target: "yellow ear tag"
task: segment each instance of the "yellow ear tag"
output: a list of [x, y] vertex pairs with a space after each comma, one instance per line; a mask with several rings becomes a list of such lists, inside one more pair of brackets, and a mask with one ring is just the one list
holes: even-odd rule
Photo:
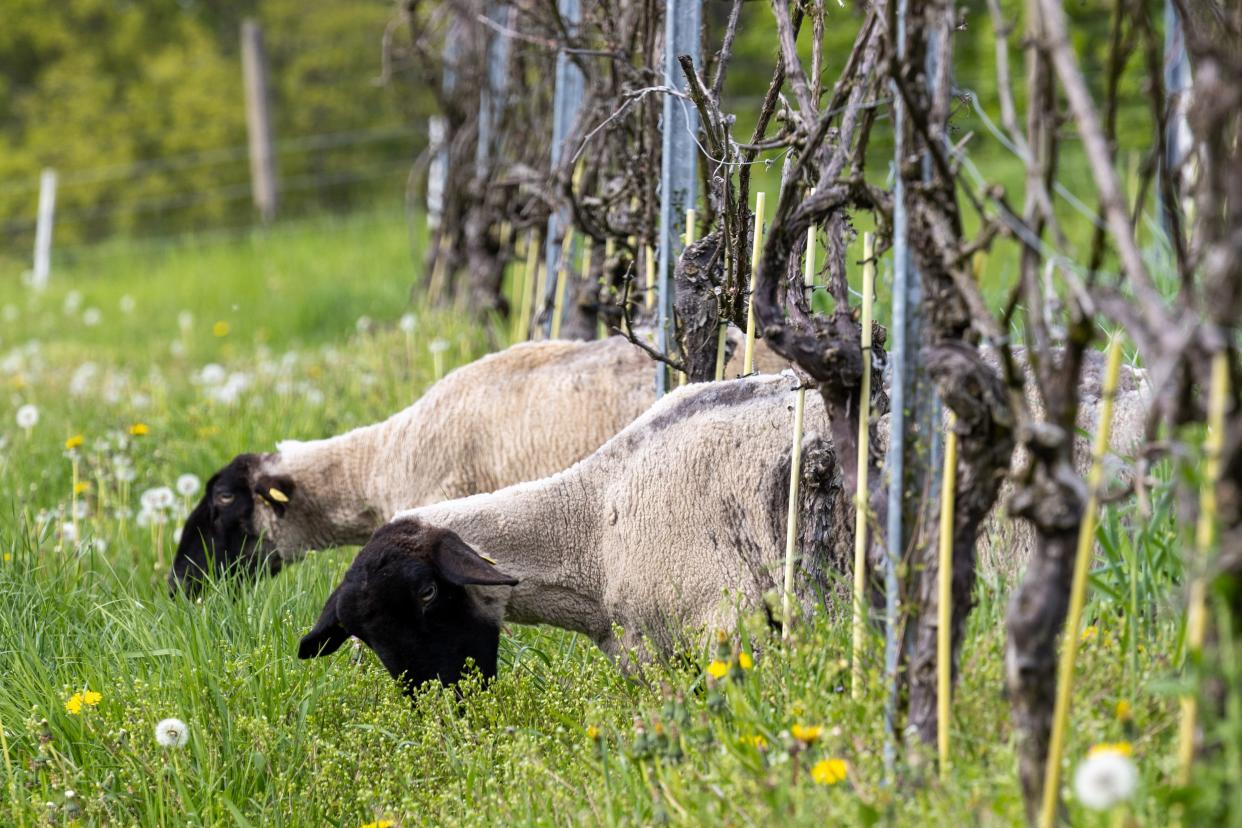
[[275, 488], [270, 488], [268, 491], [270, 498], [275, 501], [281, 503], [289, 503], [289, 498], [283, 492]]
[[480, 557], [487, 562], [493, 566], [497, 565], [497, 561], [489, 555], [483, 553], [479, 553], [479, 557]]

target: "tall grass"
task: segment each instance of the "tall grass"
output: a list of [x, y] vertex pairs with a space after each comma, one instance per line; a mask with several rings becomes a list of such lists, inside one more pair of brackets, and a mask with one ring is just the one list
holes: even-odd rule
[[[434, 379], [429, 343], [444, 339], [449, 368], [488, 350], [491, 335], [480, 326], [405, 303], [411, 266], [402, 218], [377, 213], [360, 219], [317, 221], [237, 241], [206, 241], [163, 250], [121, 247], [64, 268], [46, 295], [6, 294], [17, 315], [0, 329], [0, 554], [0, 824], [272, 825], [455, 824], [1019, 824], [1023, 815], [1002, 678], [1004, 578], [985, 574], [969, 629], [955, 705], [953, 773], [938, 781], [931, 752], [911, 745], [897, 787], [882, 782], [879, 638], [871, 630], [864, 680], [874, 691], [852, 701], [847, 692], [850, 631], [839, 611], [803, 621], [784, 645], [755, 617], [717, 644], [623, 675], [581, 636], [549, 629], [511, 628], [503, 635], [500, 677], [490, 685], [404, 697], [368, 650], [348, 647], [332, 658], [299, 663], [295, 646], [348, 564], [353, 550], [327, 550], [250, 589], [216, 588], [195, 603], [168, 598], [163, 579], [187, 496], [159, 515], [168, 522], [140, 522], [140, 493], [191, 472], [202, 479], [240, 450], [268, 450], [278, 438], [322, 436], [385, 416], [414, 399]], [[1170, 655], [1178, 645], [1176, 539], [1170, 494], [1160, 489], [1150, 516], [1119, 505], [1106, 509], [1089, 613], [1096, 630], [1084, 649], [1067, 755], [1076, 762], [1093, 742], [1130, 739], [1144, 779], [1132, 814], [1139, 824], [1162, 825], [1176, 793], [1167, 784], [1174, 721]], [[190, 742], [180, 750], [159, 747], [152, 728], [169, 715], [187, 722]], [[246, 380], [232, 402], [202, 369], [213, 362]], [[18, 405], [37, 403], [41, 419], [28, 435], [13, 420]], [[1194, 796], [1219, 803], [1225, 776], [1209, 776]], [[73, 464], [88, 487], [76, 495], [85, 511], [71, 515]], [[1070, 799], [1073, 824], [1108, 824], [1108, 817], [1086, 814]], [[64, 702], [87, 689], [102, 697], [72, 713]], [[1134, 712], [1125, 722], [1114, 713], [1123, 698]], [[396, 325], [403, 312], [414, 314], [412, 331]], [[91, 306], [103, 316], [96, 326], [84, 323]], [[81, 434], [82, 446], [66, 450], [66, 438]]]

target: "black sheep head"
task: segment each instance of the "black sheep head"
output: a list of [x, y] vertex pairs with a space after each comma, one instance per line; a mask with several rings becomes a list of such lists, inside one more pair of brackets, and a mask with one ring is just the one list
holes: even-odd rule
[[169, 576], [169, 587], [174, 594], [179, 590], [194, 595], [208, 578], [235, 575], [252, 577], [279, 572], [280, 561], [272, 544], [255, 529], [255, 509], [261, 501], [280, 517], [296, 491], [293, 481], [286, 477], [275, 477], [260, 473], [261, 455], [242, 453], [208, 480], [202, 499], [187, 518]]
[[407, 692], [432, 679], [450, 685], [461, 679], [469, 659], [488, 680], [496, 675], [499, 634], [499, 610], [491, 618], [465, 589], [469, 585], [513, 586], [519, 581], [499, 570], [453, 532], [403, 518], [379, 528], [357, 556], [342, 581], [328, 599], [315, 626], [300, 642], [298, 658], [307, 659], [331, 654], [353, 635], [372, 649], [392, 676], [404, 684]]

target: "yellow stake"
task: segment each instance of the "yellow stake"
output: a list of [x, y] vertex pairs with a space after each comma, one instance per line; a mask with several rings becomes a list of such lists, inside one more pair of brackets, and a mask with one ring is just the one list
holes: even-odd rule
[[684, 238], [685, 245], [688, 247], [696, 241], [696, 230], [697, 214], [695, 208], [689, 208], [686, 212], [686, 224]]
[[1111, 339], [1107, 355], [1107, 367], [1102, 390], [1103, 399], [1088, 479], [1088, 499], [1079, 531], [1071, 588], [1069, 609], [1063, 635], [1063, 647], [1058, 674], [1053, 722], [1046, 764], [1040, 823], [1041, 828], [1054, 828], [1059, 799], [1060, 769], [1072, 689], [1073, 673], [1079, 641], [1079, 630], [1085, 599], [1099, 509], [1099, 496], [1103, 475], [1103, 460], [1108, 450], [1115, 392], [1121, 361], [1121, 343], [1119, 335]]
[[[1206, 602], [1207, 582], [1202, 570], [1215, 539], [1215, 528], [1217, 508], [1216, 489], [1220, 473], [1220, 457], [1223, 445], [1224, 421], [1229, 376], [1227, 354], [1220, 352], [1213, 357], [1208, 414], [1208, 429], [1204, 446], [1206, 458], [1195, 537], [1196, 556], [1198, 569], [1190, 585], [1187, 613], [1185, 655], [1188, 659], [1200, 652], [1204, 644], [1206, 629]], [[1197, 722], [1197, 696], [1192, 693], [1180, 697], [1181, 715], [1178, 734], [1178, 785], [1189, 785], [1190, 770], [1194, 757], [1194, 741]]]
[[951, 684], [951, 628], [953, 560], [953, 533], [958, 445], [955, 414], [950, 411], [947, 415], [944, 464], [942, 477], [938, 569], [937, 689], [937, 735], [941, 780], [947, 779], [950, 760], [950, 706]]
[[754, 342], [756, 334], [756, 322], [754, 306], [755, 277], [760, 259], [766, 196], [764, 192], [759, 192], [756, 196], [754, 235], [751, 262], [751, 274], [749, 287], [746, 336], [745, 344], [743, 374], [748, 375], [753, 371], [753, 358]]
[[656, 268], [655, 255], [652, 246], [648, 244], [644, 246], [646, 286], [645, 301], [645, 305], [648, 310], [654, 309], [656, 296]]
[[569, 261], [572, 254], [572, 244], [574, 232], [573, 226], [571, 224], [566, 230], [560, 250], [560, 258], [556, 275], [556, 288], [553, 311], [550, 327], [549, 338], [554, 340], [559, 337], [565, 297], [570, 270]]
[[801, 384], [797, 391], [793, 428], [789, 498], [787, 513], [787, 530], [784, 567], [784, 587], [782, 599], [782, 638], [789, 639], [792, 623], [792, 599], [794, 572], [794, 565], [798, 527], [801, 452], [806, 390]]
[[[601, 278], [599, 281], [599, 289], [601, 292], [601, 299], [604, 288], [604, 275], [607, 271], [610, 262], [615, 254], [616, 243], [614, 238], [610, 237], [606, 239], [604, 257]], [[598, 338], [606, 338], [609, 334], [601, 315], [598, 319]], [[625, 329], [624, 315], [622, 313], [621, 327]]]
[[536, 244], [536, 232], [532, 229], [528, 233], [526, 240], [526, 251], [525, 261], [520, 282], [522, 289], [520, 296], [520, 310], [515, 319], [514, 334], [513, 339], [524, 341], [530, 339], [530, 317], [532, 312], [534, 297], [532, 291], [536, 289], [536, 274], [540, 245]]
[[868, 481], [870, 392], [871, 379], [872, 317], [875, 271], [875, 251], [874, 234], [867, 232], [864, 236], [863, 299], [861, 322], [861, 343], [863, 358], [863, 371], [860, 393], [858, 448], [856, 464], [857, 487], [855, 501], [855, 539], [852, 629], [852, 681], [851, 696], [856, 700], [861, 699], [863, 680], [862, 655], [865, 641], [866, 593], [866, 546], [868, 505], [867, 501]]
[[[813, 223], [807, 230], [807, 245], [804, 272], [804, 283], [809, 290], [815, 286], [817, 266], [816, 260], [817, 228]], [[814, 195], [814, 188], [810, 188], [808, 195]]]

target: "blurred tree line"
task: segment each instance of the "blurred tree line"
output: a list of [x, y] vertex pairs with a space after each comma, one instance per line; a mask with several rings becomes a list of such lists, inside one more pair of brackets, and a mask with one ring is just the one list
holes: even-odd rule
[[[387, 29], [398, 48], [409, 35], [397, 22], [400, 3], [390, 0], [136, 0], [7, 0], [0, 32], [0, 214], [0, 230], [6, 255], [24, 255], [33, 237], [39, 170], [50, 165], [59, 171], [56, 244], [80, 242], [116, 233], [150, 235], [207, 227], [236, 226], [252, 222], [239, 39], [240, 20], [250, 15], [263, 22], [269, 61], [283, 216], [319, 209], [345, 209], [402, 189], [411, 161], [427, 142], [424, 120], [433, 107], [432, 97], [393, 61], [385, 84], [381, 42]], [[747, 3], [726, 91], [725, 108], [750, 118], [769, 79], [777, 47], [769, 4]], [[956, 50], [958, 85], [977, 93], [985, 110], [996, 119], [993, 31], [985, 0], [966, 0]], [[1096, 92], [1102, 92], [1110, 24], [1107, 6], [1073, 0], [1067, 3], [1081, 57]], [[847, 55], [860, 19], [856, 8], [827, 3], [825, 84], [829, 89]], [[1119, 135], [1128, 146], [1147, 129], [1138, 63], [1122, 82]], [[981, 133], [974, 145], [984, 154], [1000, 151], [964, 100], [955, 119], [960, 130]], [[1009, 38], [1016, 79], [1021, 80], [1022, 14], [1017, 0], [1001, 0], [1016, 25]], [[708, 42], [727, 17], [728, 3], [707, 0]]]
[[252, 221], [239, 36], [241, 19], [251, 15], [263, 23], [269, 63], [278, 170], [282, 183], [282, 211], [286, 216], [320, 208], [345, 209], [374, 196], [378, 188], [399, 196], [409, 162], [426, 138], [411, 123], [429, 104], [396, 77], [381, 85], [381, 40], [397, 9], [391, 0], [120, 0], [6, 0], [0, 35], [0, 188], [0, 222], [8, 254], [26, 250], [33, 237], [39, 171], [45, 166], [58, 169], [56, 243], [71, 243], [115, 233], [145, 235], [248, 223]]

